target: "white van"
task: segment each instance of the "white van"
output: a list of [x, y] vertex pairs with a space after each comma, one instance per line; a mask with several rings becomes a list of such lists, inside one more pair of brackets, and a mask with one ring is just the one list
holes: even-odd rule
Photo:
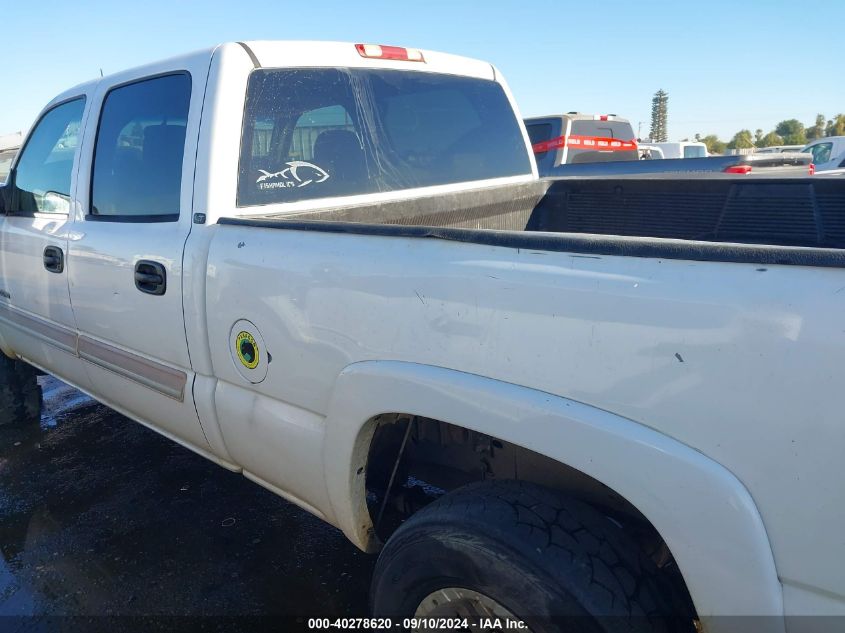
[[845, 136], [833, 136], [818, 139], [810, 143], [799, 151], [812, 154], [816, 171], [825, 171], [834, 169], [845, 168]]

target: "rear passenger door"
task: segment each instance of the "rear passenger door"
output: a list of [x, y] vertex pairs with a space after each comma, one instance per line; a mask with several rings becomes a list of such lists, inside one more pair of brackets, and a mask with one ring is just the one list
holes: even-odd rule
[[191, 229], [193, 169], [205, 74], [175, 67], [150, 76], [127, 77], [124, 83], [102, 87], [97, 94], [98, 115], [86, 137], [87, 158], [79, 192], [84, 212], [77, 218], [69, 248], [70, 295], [79, 330], [79, 353], [89, 374], [93, 393], [108, 403], [203, 451], [208, 447], [194, 409], [192, 394], [193, 377], [186, 341], [182, 306], [183, 294], [182, 259], [184, 243]]

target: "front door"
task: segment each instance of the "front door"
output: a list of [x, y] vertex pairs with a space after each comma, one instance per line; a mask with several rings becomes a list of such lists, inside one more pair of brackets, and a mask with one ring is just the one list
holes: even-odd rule
[[99, 91], [94, 100], [102, 104], [98, 120], [85, 137], [86, 154], [91, 154], [80, 195], [84, 213], [79, 214], [70, 234], [69, 263], [70, 294], [79, 330], [79, 353], [90, 376], [93, 393], [116, 408], [203, 452], [209, 449], [194, 407], [192, 393], [193, 377], [184, 328], [182, 259], [184, 243], [191, 229], [191, 203], [195, 148], [203, 87], [192, 85], [192, 74], [184, 69], [173, 69], [150, 76], [128, 77], [126, 83]]
[[7, 213], [0, 221], [0, 317], [10, 335], [7, 344], [15, 353], [81, 387], [86, 388], [85, 372], [76, 355], [76, 327], [68, 290], [67, 252], [69, 217], [76, 184], [74, 176], [78, 162], [86, 98], [81, 93], [48, 108], [33, 128], [10, 175], [6, 190]]

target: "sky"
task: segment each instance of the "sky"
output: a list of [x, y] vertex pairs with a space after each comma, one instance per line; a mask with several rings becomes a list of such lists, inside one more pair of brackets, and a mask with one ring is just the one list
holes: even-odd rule
[[135, 2], [77, 0], [73, 2], [0, 0], [0, 48], [7, 58], [0, 64], [0, 134], [26, 131], [48, 100], [70, 86], [106, 74], [222, 42], [258, 39], [300, 39], [379, 43], [443, 51], [493, 62], [506, 77], [524, 117], [564, 112], [613, 113], [629, 119], [643, 137], [648, 134], [652, 96], [660, 87], [669, 93], [669, 140], [716, 133], [725, 141], [740, 129], [770, 131], [781, 119], [796, 118], [810, 126], [819, 112], [829, 118], [845, 110], [845, 82], [841, 81], [835, 31], [824, 26], [845, 24], [845, 0], [674, 0], [571, 2], [567, 0], [377, 0], [277, 0], [262, 2], [151, 0]]

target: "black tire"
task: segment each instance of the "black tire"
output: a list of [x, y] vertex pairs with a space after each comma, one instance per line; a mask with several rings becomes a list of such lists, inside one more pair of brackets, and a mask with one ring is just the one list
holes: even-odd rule
[[591, 633], [693, 631], [692, 616], [671, 601], [672, 592], [663, 586], [656, 566], [616, 523], [588, 505], [534, 484], [512, 481], [474, 483], [446, 495], [411, 517], [397, 530], [381, 552], [372, 582], [371, 601], [375, 617], [412, 618], [423, 599], [434, 591], [448, 587], [466, 588], [490, 597], [526, 623], [534, 633], [563, 631]]
[[40, 420], [42, 401], [42, 390], [37, 381], [36, 370], [23, 362], [11, 359], [0, 353], [0, 427], [22, 425], [36, 423]]

